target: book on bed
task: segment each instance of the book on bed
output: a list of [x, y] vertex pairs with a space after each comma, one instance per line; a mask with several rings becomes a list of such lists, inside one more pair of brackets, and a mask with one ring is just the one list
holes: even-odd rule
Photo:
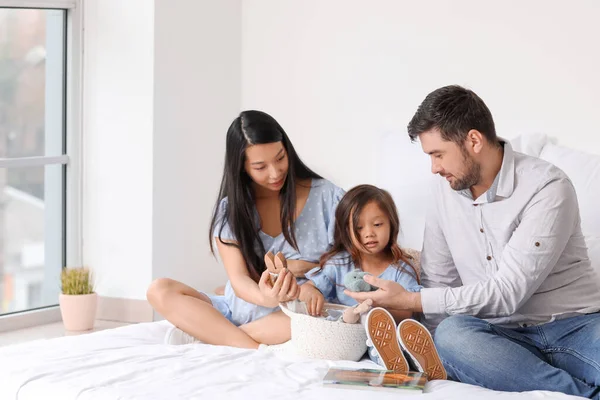
[[415, 391], [423, 391], [424, 387], [427, 382], [427, 378], [425, 373], [416, 372], [400, 373], [391, 371], [372, 369], [360, 369], [356, 370], [331, 367], [323, 379], [323, 386], [353, 389], [380, 390], [385, 390], [396, 391], [400, 389]]

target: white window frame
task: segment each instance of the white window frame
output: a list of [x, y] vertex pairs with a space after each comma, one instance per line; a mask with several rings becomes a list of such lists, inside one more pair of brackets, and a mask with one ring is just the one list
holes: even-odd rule
[[[48, 9], [66, 9], [66, 88], [65, 93], [66, 101], [65, 105], [66, 125], [66, 155], [31, 157], [24, 159], [0, 159], [0, 167], [39, 166], [58, 163], [65, 165], [67, 170], [65, 183], [66, 199], [65, 220], [66, 262], [68, 266], [80, 266], [82, 261], [82, 174], [81, 170], [82, 162], [82, 109], [81, 105], [83, 86], [82, 82], [83, 60], [83, 0], [0, 0], [0, 7]], [[41, 309], [21, 312], [0, 317], [0, 332], [9, 331], [61, 321], [59, 306], [52, 306]]]

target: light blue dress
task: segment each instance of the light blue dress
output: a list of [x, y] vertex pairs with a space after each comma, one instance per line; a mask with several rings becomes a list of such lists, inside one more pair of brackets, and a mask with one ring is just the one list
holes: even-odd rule
[[[330, 259], [324, 266], [322, 270], [318, 267], [309, 271], [306, 276], [322, 293], [326, 301], [328, 302], [351, 306], [357, 305], [357, 301], [343, 293], [345, 289], [343, 281], [346, 274], [356, 269], [355, 265], [351, 258], [350, 254], [346, 252], [341, 252]], [[422, 287], [418, 283], [414, 276], [413, 268], [401, 261], [399, 266], [389, 265], [379, 276], [379, 278], [396, 282], [403, 286], [407, 291], [414, 292], [420, 291]]]
[[[266, 252], [271, 251], [275, 254], [281, 251], [286, 259], [318, 262], [320, 256], [329, 249], [333, 241], [335, 211], [340, 200], [344, 194], [344, 190], [324, 179], [313, 179], [307, 200], [300, 214], [295, 221], [295, 234], [299, 251], [295, 250], [285, 239], [282, 233], [274, 238], [260, 230], [259, 235]], [[206, 295], [211, 299], [214, 307], [236, 326], [245, 324], [265, 316], [279, 309], [279, 307], [269, 308], [249, 303], [236, 296], [228, 280], [225, 288], [225, 292], [223, 296]], [[217, 214], [217, 222], [213, 237], [220, 237], [224, 240], [237, 240], [226, 222], [221, 231], [221, 222], [228, 203], [226, 197], [221, 201]], [[260, 229], [260, 220], [257, 210], [255, 216], [256, 227]]]
[[[326, 301], [332, 303], [336, 303], [348, 306], [353, 306], [357, 305], [357, 301], [345, 294], [344, 279], [345, 275], [356, 268], [349, 253], [343, 252], [333, 257], [324, 265], [322, 270], [318, 267], [309, 271], [306, 276], [322, 293]], [[389, 265], [379, 276], [379, 278], [396, 282], [403, 286], [407, 291], [414, 292], [418, 292], [423, 288], [418, 283], [414, 276], [413, 268], [401, 261], [399, 266]], [[369, 359], [380, 365], [385, 366], [382, 361], [373, 344], [367, 341]]]

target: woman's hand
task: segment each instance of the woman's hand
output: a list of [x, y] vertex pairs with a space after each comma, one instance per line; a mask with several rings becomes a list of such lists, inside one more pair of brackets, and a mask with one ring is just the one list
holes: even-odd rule
[[304, 302], [307, 306], [309, 314], [313, 316], [320, 316], [325, 301], [323, 295], [316, 287], [308, 282], [300, 286], [299, 300]]
[[263, 298], [263, 306], [268, 307], [276, 307], [281, 303], [297, 299], [300, 291], [300, 289], [293, 274], [285, 268], [278, 276], [274, 284], [271, 283], [270, 274], [268, 270], [265, 270], [262, 274], [258, 285]]

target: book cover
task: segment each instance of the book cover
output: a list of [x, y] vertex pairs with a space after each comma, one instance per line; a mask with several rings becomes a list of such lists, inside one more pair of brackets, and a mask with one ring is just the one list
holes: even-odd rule
[[327, 386], [345, 388], [375, 390], [395, 390], [402, 389], [416, 391], [423, 391], [424, 387], [427, 382], [427, 378], [425, 373], [415, 372], [409, 372], [405, 374], [392, 371], [372, 369], [361, 369], [355, 370], [340, 368], [330, 368], [323, 380], [323, 385]]

